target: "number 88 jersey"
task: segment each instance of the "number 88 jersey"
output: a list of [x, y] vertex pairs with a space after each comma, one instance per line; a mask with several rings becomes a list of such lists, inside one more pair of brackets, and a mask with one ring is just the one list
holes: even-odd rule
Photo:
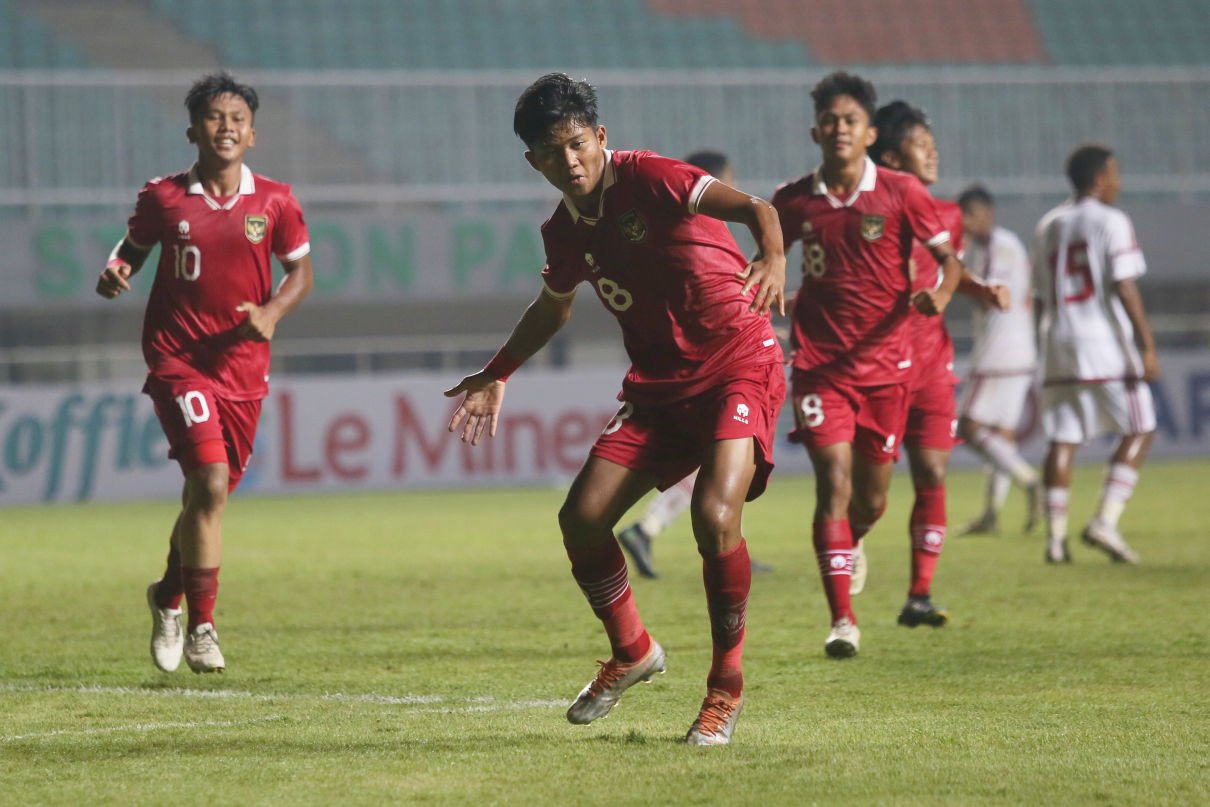
[[1117, 281], [1134, 279], [1146, 273], [1146, 264], [1136, 241], [1133, 227], [1127, 214], [1090, 197], [1064, 203], [1044, 215], [1036, 228], [1032, 253], [1035, 292], [1043, 309], [1043, 338], [1046, 382], [1099, 381], [1139, 378], [1142, 374], [1142, 362], [1135, 343], [1133, 328], [1114, 286]]
[[215, 199], [207, 194], [194, 170], [149, 181], [139, 193], [135, 211], [128, 221], [127, 242], [140, 249], [162, 246], [145, 316], [142, 342], [145, 359], [152, 374], [179, 361], [212, 380], [219, 395], [230, 400], [257, 400], [268, 394], [269, 344], [236, 339], [235, 332], [247, 315], [235, 309], [243, 302], [265, 305], [273, 293], [272, 257], [284, 262], [297, 261], [310, 252], [308, 234], [300, 206], [287, 185], [256, 174], [243, 165], [238, 193], [227, 199]]

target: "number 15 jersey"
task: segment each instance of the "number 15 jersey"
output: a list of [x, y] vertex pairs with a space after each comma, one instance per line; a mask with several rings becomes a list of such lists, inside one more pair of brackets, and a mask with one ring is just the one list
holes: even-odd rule
[[268, 393], [269, 343], [240, 339], [236, 332], [248, 315], [235, 309], [244, 301], [263, 306], [273, 294], [271, 257], [287, 262], [299, 260], [311, 251], [300, 206], [287, 185], [261, 176], [243, 166], [238, 193], [222, 201], [206, 194], [195, 170], [149, 181], [140, 191], [134, 214], [129, 218], [127, 241], [139, 249], [150, 249], [159, 242], [161, 252], [144, 319], [142, 347], [151, 374], [178, 374], [186, 368], [209, 378], [221, 396], [230, 400], [261, 400]]
[[1147, 267], [1136, 241], [1132, 224], [1126, 213], [1089, 197], [1064, 203], [1044, 215], [1036, 228], [1032, 254], [1035, 294], [1044, 307], [1042, 320], [1045, 372], [1045, 382], [1104, 381], [1142, 378], [1142, 361], [1135, 343], [1133, 327], [1117, 294], [1114, 282], [1143, 276]]
[[934, 199], [914, 175], [877, 167], [867, 156], [864, 173], [856, 191], [844, 201], [829, 194], [818, 171], [780, 186], [772, 199], [780, 217], [786, 248], [799, 239], [803, 242], [803, 282], [795, 300], [792, 337], [794, 370], [808, 372], [861, 387], [908, 382], [912, 360], [909, 308], [911, 290], [909, 262], [914, 240], [933, 246], [948, 242], [951, 236], [939, 217]]

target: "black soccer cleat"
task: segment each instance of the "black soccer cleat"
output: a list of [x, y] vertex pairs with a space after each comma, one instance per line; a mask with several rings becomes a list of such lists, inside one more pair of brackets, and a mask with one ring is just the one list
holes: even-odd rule
[[658, 578], [658, 574], [654, 569], [652, 557], [652, 540], [637, 522], [618, 533], [617, 538], [621, 545], [630, 556], [639, 575], [643, 577], [653, 579]]
[[923, 624], [936, 628], [944, 626], [949, 620], [948, 612], [943, 607], [933, 604], [928, 596], [911, 596], [905, 604], [898, 617], [898, 624], [913, 628]]

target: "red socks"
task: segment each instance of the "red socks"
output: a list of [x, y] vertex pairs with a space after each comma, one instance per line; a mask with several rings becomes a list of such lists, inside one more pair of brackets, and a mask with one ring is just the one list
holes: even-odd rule
[[190, 632], [200, 624], [214, 623], [213, 612], [217, 596], [219, 567], [207, 568], [197, 568], [183, 567], [182, 572], [184, 594], [188, 608], [188, 619], [187, 628]]
[[170, 550], [167, 558], [165, 572], [157, 585], [153, 596], [157, 607], [175, 609], [179, 608], [184, 592], [180, 555], [176, 546], [170, 543]]
[[857, 623], [851, 608], [850, 587], [853, 566], [853, 542], [848, 519], [824, 520], [813, 523], [812, 535], [825, 593], [829, 604], [833, 623], [844, 616]]
[[745, 542], [742, 538], [740, 544], [734, 549], [722, 555], [712, 556], [703, 555], [703, 577], [711, 623], [713, 646], [712, 664], [707, 680], [707, 688], [727, 691], [732, 697], [739, 697], [743, 691], [742, 657], [745, 634], [746, 612], [751, 583], [751, 563]]
[[944, 486], [917, 488], [915, 501], [910, 518], [910, 532], [912, 543], [912, 576], [909, 596], [928, 596], [932, 579], [945, 539], [947, 522], [946, 515], [946, 492]]
[[650, 648], [651, 640], [642, 624], [629, 585], [625, 558], [615, 540], [602, 546], [585, 549], [566, 548], [572, 567], [572, 573], [597, 617], [602, 621], [610, 642], [614, 659], [626, 663], [633, 663], [644, 657]]

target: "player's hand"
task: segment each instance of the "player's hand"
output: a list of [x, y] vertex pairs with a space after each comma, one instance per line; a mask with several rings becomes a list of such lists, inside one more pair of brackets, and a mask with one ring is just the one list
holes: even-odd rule
[[1141, 356], [1143, 363], [1143, 380], [1149, 382], [1153, 382], [1159, 379], [1161, 374], [1161, 370], [1157, 351], [1153, 347], [1142, 352]]
[[913, 294], [910, 304], [920, 313], [926, 316], [939, 316], [947, 306], [952, 295], [937, 289], [922, 289]]
[[97, 280], [96, 292], [101, 296], [107, 299], [113, 299], [123, 292], [132, 289], [128, 281], [133, 272], [131, 265], [119, 259], [110, 260]]
[[497, 429], [499, 413], [502, 407], [506, 384], [485, 371], [480, 371], [465, 378], [456, 386], [444, 392], [445, 397], [454, 397], [465, 392], [463, 402], [452, 415], [448, 428], [448, 432], [455, 432], [465, 419], [465, 425], [462, 431], [461, 440], [477, 446], [486, 428], [489, 435], [494, 437]]
[[784, 255], [778, 255], [768, 258], [761, 257], [752, 261], [740, 272], [735, 275], [745, 282], [741, 292], [746, 297], [754, 288], [758, 289], [749, 311], [765, 315], [776, 305], [780, 315], [785, 316], [785, 280], [786, 264]]
[[1011, 307], [1011, 293], [1007, 286], [1000, 284], [993, 284], [986, 286], [985, 301], [987, 305], [999, 311], [1004, 312], [1009, 311]]
[[269, 342], [273, 337], [278, 319], [265, 308], [254, 303], [245, 301], [236, 307], [236, 311], [246, 313], [247, 317], [240, 325], [237, 332], [240, 338], [251, 341], [264, 342]]

